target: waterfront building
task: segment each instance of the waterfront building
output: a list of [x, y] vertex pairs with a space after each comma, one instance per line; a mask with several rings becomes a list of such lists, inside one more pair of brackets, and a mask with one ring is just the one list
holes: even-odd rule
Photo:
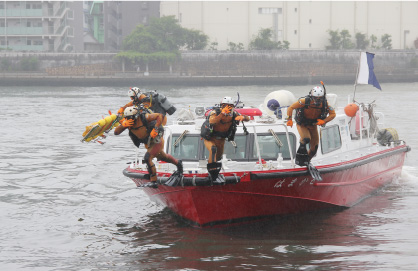
[[81, 51], [83, 48], [83, 32], [82, 25], [83, 19], [82, 6], [82, 2], [50, 1], [0, 1], [0, 48], [16, 51], [38, 51], [60, 52]]
[[139, 24], [147, 24], [152, 17], [159, 17], [159, 1], [153, 1], [35, 1], [0, 1], [0, 49], [8, 49], [14, 51], [41, 52], [82, 52], [117, 51], [121, 49], [123, 40]]
[[383, 35], [387, 34], [391, 36], [392, 44], [392, 49], [415, 49], [415, 42], [418, 38], [418, 15], [418, 1], [162, 1], [160, 9], [161, 16], [175, 15], [182, 27], [199, 30], [209, 36], [211, 42], [218, 42], [217, 50], [225, 50], [229, 48], [228, 43], [243, 44], [246, 50], [250, 42], [262, 28], [269, 28], [273, 30], [273, 39], [281, 42], [286, 41], [290, 42], [290, 49], [315, 50], [324, 50], [329, 43], [330, 35], [328, 30], [348, 30], [353, 42], [356, 33], [363, 33], [369, 40], [372, 34], [377, 38], [376, 46], [380, 46], [380, 40]]

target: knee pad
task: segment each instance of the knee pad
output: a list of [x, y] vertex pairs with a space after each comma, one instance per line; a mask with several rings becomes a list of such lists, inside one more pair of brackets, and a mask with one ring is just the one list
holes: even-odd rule
[[146, 154], [144, 156], [144, 160], [147, 166], [147, 168], [148, 168], [152, 167], [150, 165], [150, 155], [147, 151]]

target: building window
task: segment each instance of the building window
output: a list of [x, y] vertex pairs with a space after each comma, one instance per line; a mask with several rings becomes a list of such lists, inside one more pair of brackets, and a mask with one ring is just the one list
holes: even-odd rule
[[146, 1], [142, 2], [142, 8], [143, 10], [147, 10], [148, 8], [148, 2], [144, 2]]
[[309, 19], [309, 24], [313, 23], [312, 22], [312, 19]]
[[37, 40], [32, 43], [35, 45], [39, 45], [37, 46], [43, 45], [43, 41], [41, 40]]
[[294, 34], [296, 35], [297, 34], [297, 30], [294, 30]]
[[67, 13], [67, 18], [70, 19], [74, 19], [74, 14], [73, 10], [69, 10]]
[[31, 22], [28, 21], [26, 24], [27, 27], [31, 27]]
[[27, 45], [32, 45], [32, 41], [28, 39], [27, 41]]
[[313, 47], [312, 46], [311, 42], [310, 44], [309, 42], [309, 48]]
[[179, 13], [179, 18], [178, 19], [180, 24], [182, 21], [182, 13]]
[[69, 27], [67, 31], [67, 35], [70, 37], [74, 37], [74, 32], [73, 34], [74, 30], [72, 27]]
[[148, 22], [148, 16], [144, 16], [142, 20], [143, 25], [144, 24], [147, 24]]
[[282, 9], [280, 8], [258, 8], [258, 13], [261, 14], [280, 14], [282, 13]]
[[297, 12], [297, 8], [295, 8], [294, 11]]

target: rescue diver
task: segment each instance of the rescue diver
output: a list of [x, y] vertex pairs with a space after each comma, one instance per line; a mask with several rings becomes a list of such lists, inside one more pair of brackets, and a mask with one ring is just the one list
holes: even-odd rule
[[[301, 98], [296, 102], [289, 106], [287, 113], [287, 126], [293, 127], [292, 114], [294, 109], [296, 109], [295, 122], [296, 120], [296, 126], [300, 136], [300, 145], [296, 155], [295, 163], [301, 166], [306, 166], [316, 154], [318, 149], [319, 137], [317, 125], [323, 126], [330, 121], [335, 118], [336, 114], [334, 109], [327, 102], [324, 89], [319, 86], [315, 86], [311, 90], [308, 96]], [[309, 142], [309, 150], [308, 152], [306, 146]]]
[[144, 143], [147, 151], [144, 156], [144, 159], [147, 166], [147, 169], [150, 175], [151, 187], [156, 187], [157, 178], [155, 165], [152, 160], [155, 157], [160, 160], [176, 165], [177, 171], [172, 176], [176, 175], [181, 177], [183, 173], [183, 168], [182, 161], [176, 159], [169, 154], [167, 154], [163, 151], [164, 143], [163, 135], [164, 129], [162, 124], [163, 122], [163, 115], [159, 113], [151, 113], [141, 105], [137, 108], [132, 106], [125, 109], [124, 114], [125, 117], [121, 125], [115, 128], [114, 133], [115, 135], [119, 135], [126, 129], [133, 133], [140, 141], [140, 143]]
[[[145, 101], [147, 97], [138, 87], [133, 87], [128, 90], [128, 95], [130, 98], [132, 100], [125, 105], [120, 108], [117, 113], [121, 116], [123, 114], [126, 108], [131, 107], [133, 106], [138, 107], [142, 104], [147, 108], [150, 106], [149, 102]], [[141, 143], [139, 139], [134, 135], [130, 129], [129, 134], [129, 135], [131, 139], [135, 146], [139, 148], [140, 143]], [[163, 120], [162, 125], [165, 125], [167, 122], [167, 118], [164, 114], [163, 116]]]
[[222, 166], [221, 162], [218, 162], [222, 157], [224, 149], [224, 144], [227, 137], [229, 141], [233, 141], [237, 124], [241, 121], [248, 121], [251, 119], [247, 116], [243, 116], [234, 110], [234, 105], [231, 97], [224, 97], [220, 104], [220, 108], [213, 110], [212, 111], [209, 116], [209, 123], [212, 128], [212, 131], [209, 139], [204, 139], [204, 144], [209, 153], [207, 168], [210, 178], [212, 183], [224, 183], [225, 181], [224, 177], [219, 174]]

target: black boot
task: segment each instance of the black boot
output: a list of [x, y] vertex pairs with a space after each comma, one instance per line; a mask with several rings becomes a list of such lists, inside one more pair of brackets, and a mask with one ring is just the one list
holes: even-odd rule
[[178, 160], [177, 168], [177, 172], [181, 174], [183, 174], [183, 165], [182, 160]]
[[180, 185], [183, 178], [183, 165], [181, 160], [178, 160], [177, 169], [167, 180], [164, 184], [168, 186], [176, 186]]
[[300, 145], [297, 151], [295, 159], [295, 163], [300, 166], [306, 166], [310, 159], [309, 158], [306, 147], [306, 144], [300, 143]]
[[210, 180], [211, 180], [211, 184], [223, 184], [225, 183], [225, 179], [224, 176], [219, 174], [220, 171], [222, 167], [222, 163], [218, 162], [214, 162], [212, 163], [208, 163], [207, 166], [208, 171]]

